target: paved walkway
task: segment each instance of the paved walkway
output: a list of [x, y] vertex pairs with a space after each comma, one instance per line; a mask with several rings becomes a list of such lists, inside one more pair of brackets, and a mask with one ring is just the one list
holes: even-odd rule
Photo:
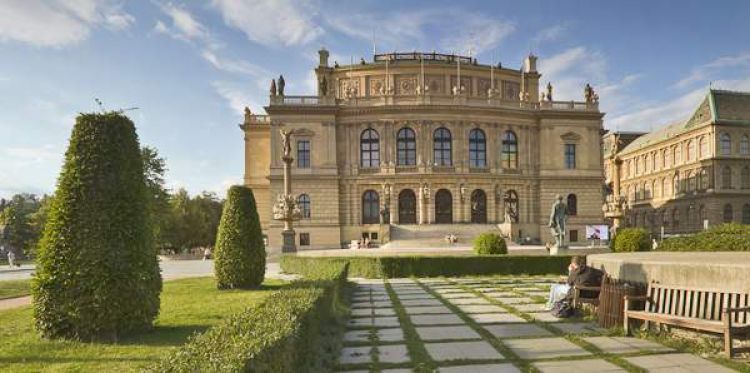
[[[357, 249], [358, 250], [347, 249], [302, 250], [296, 254], [302, 256], [325, 257], [330, 256], [409, 256], [416, 255], [445, 256], [471, 256], [475, 255], [471, 246], [465, 245], [454, 246], [438, 248], [432, 247], [411, 247]], [[508, 248], [508, 255], [550, 255], [545, 246], [532, 245], [513, 245]], [[569, 253], [575, 255], [583, 255], [609, 253], [609, 249], [605, 247], [574, 246], [570, 248]]]
[[732, 370], [691, 354], [680, 353], [668, 347], [644, 339], [606, 336], [606, 331], [589, 322], [557, 319], [542, 309], [549, 284], [554, 278], [457, 279], [426, 279], [359, 280], [352, 304], [352, 317], [348, 323], [344, 345], [339, 358], [339, 370], [349, 372], [367, 372], [371, 369], [389, 373], [410, 372], [416, 368], [420, 371], [481, 373], [534, 371], [547, 372], [624, 372], [636, 370], [655, 372], [731, 372]]

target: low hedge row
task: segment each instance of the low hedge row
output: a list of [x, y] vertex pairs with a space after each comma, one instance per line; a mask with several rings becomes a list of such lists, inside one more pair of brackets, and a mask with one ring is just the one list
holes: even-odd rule
[[291, 285], [270, 295], [263, 303], [232, 316], [225, 322], [191, 338], [187, 343], [167, 356], [147, 371], [158, 372], [316, 372], [332, 370], [331, 360], [325, 352], [333, 349], [331, 345], [336, 338], [325, 338], [324, 334], [330, 333], [343, 306], [340, 302], [346, 285], [347, 263], [328, 263], [317, 272], [311, 273], [313, 280], [308, 279], [296, 281]]
[[628, 252], [647, 251], [651, 250], [651, 241], [649, 233], [645, 229], [639, 228], [620, 228], [616, 233], [611, 243], [613, 252]]
[[282, 255], [280, 262], [283, 272], [300, 274], [306, 276], [317, 268], [324, 268], [333, 264], [349, 263], [349, 274], [354, 277], [375, 278], [458, 276], [487, 275], [498, 275], [525, 274], [529, 275], [550, 274], [565, 274], [571, 260], [571, 256], [403, 256], [381, 257], [314, 257], [298, 256], [293, 255]]
[[732, 223], [715, 226], [705, 231], [689, 236], [675, 237], [666, 239], [658, 245], [658, 251], [750, 251], [750, 226]]

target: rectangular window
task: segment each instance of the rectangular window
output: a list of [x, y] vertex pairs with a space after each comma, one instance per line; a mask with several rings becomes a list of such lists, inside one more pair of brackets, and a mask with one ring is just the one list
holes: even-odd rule
[[578, 242], [578, 230], [570, 230], [569, 233], [569, 241], [572, 242]]
[[297, 168], [310, 168], [310, 140], [297, 140]]
[[310, 246], [310, 234], [308, 233], [300, 233], [299, 236], [299, 245], [302, 246]]
[[565, 152], [564, 156], [565, 162], [565, 168], [570, 169], [575, 169], [576, 167], [576, 145], [574, 144], [565, 144]]

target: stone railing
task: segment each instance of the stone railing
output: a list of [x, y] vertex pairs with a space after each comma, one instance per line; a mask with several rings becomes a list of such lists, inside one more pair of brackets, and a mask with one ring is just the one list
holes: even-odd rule
[[240, 124], [240, 128], [244, 128], [244, 126], [271, 125], [271, 115], [266, 115], [246, 114], [244, 123]]
[[420, 105], [462, 106], [477, 107], [491, 107], [515, 109], [521, 108], [539, 110], [574, 111], [599, 111], [597, 102], [557, 101], [544, 101], [537, 103], [491, 97], [471, 96], [465, 94], [457, 95], [427, 94], [421, 95], [413, 94], [411, 95], [387, 95], [354, 97], [342, 99], [337, 99], [333, 97], [305, 96], [271, 96], [271, 106], [326, 106], [335, 105], [345, 107], [407, 106]]

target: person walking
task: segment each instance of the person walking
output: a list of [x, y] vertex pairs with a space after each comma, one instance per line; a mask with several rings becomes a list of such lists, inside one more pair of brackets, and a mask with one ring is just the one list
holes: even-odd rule
[[12, 251], [14, 250], [8, 250], [8, 254], [7, 255], [9, 266], [12, 268], [16, 266], [15, 260], [16, 258], [15, 253]]

